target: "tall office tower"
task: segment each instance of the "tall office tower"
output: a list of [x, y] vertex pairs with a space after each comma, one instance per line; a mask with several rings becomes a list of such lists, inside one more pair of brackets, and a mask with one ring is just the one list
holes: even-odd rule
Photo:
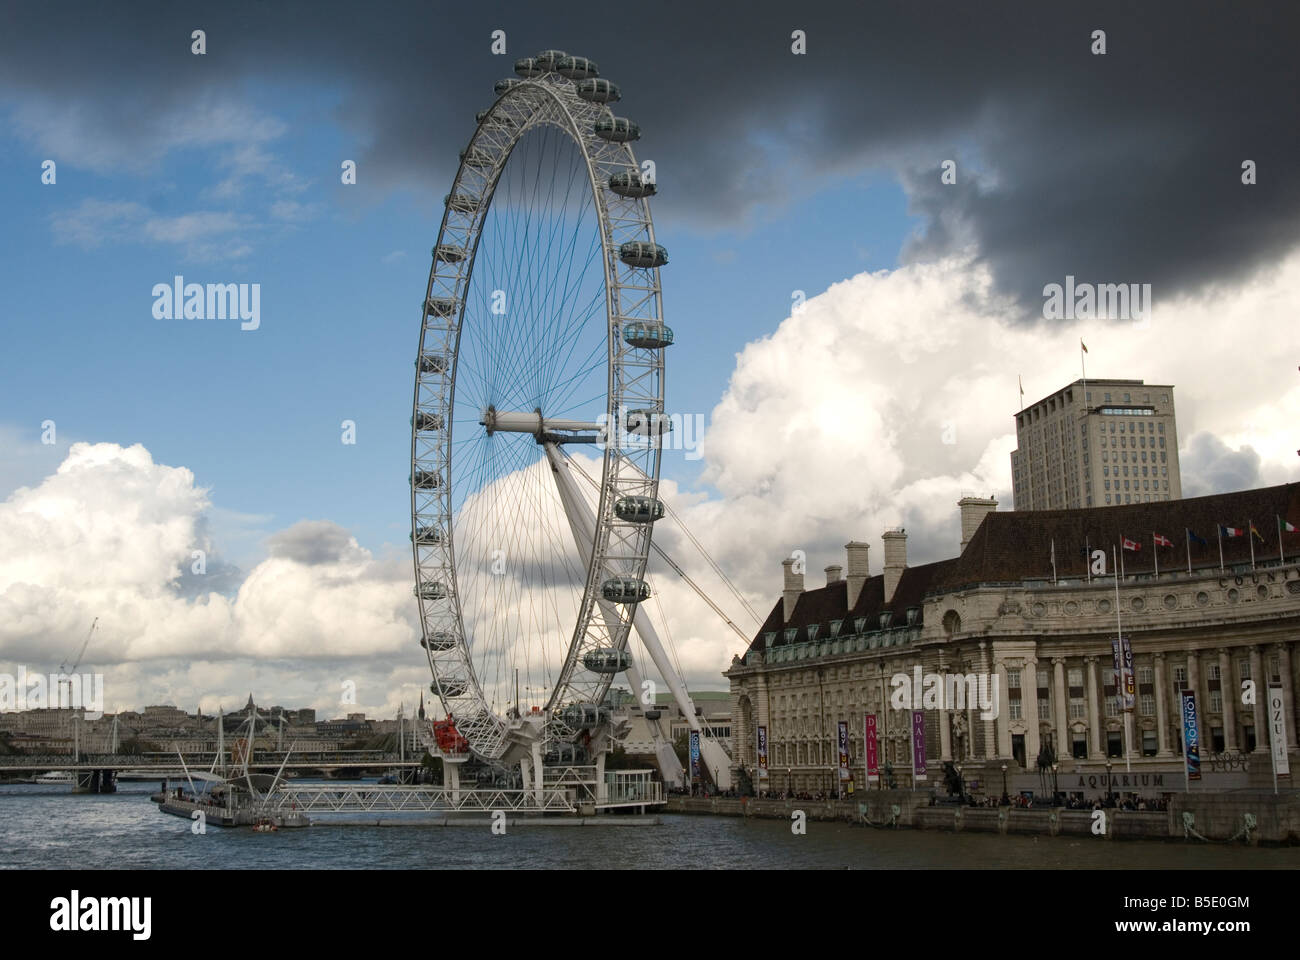
[[1011, 453], [1015, 510], [1048, 510], [1162, 501], [1182, 498], [1173, 389], [1170, 385], [1149, 385], [1141, 380], [1087, 379], [1074, 381], [1039, 401], [1028, 405], [1016, 414], [1018, 448]]

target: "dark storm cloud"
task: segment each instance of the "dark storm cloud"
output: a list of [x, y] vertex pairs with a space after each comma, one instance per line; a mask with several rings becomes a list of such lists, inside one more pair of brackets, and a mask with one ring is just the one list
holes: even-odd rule
[[[787, 3], [513, 6], [246, 4], [225, 8], [180, 5], [8, 6], [0, 32], [0, 99], [58, 114], [66, 143], [82, 123], [102, 148], [143, 154], [185, 116], [211, 108], [214, 96], [249, 97], [248, 81], [314, 85], [340, 93], [335, 120], [361, 143], [359, 187], [344, 202], [366, 202], [393, 188], [415, 187], [436, 211], [477, 110], [489, 105], [493, 81], [510, 73], [512, 59], [552, 45], [590, 55], [626, 93], [618, 111], [639, 121], [646, 135], [637, 153], [658, 163], [662, 194], [655, 207], [665, 225], [728, 226], [753, 214], [755, 205], [798, 201], [829, 176], [886, 169], [902, 178], [921, 223], [904, 256], [929, 258], [972, 243], [1003, 291], [1020, 296], [1026, 317], [1040, 312], [1042, 286], [1071, 274], [1082, 281], [1152, 283], [1155, 301], [1243, 277], [1294, 247], [1300, 227], [1295, 47], [1300, 9], [1295, 3], [1179, 2], [1141, 4], [916, 3], [795, 6]], [[208, 55], [191, 56], [189, 34], [196, 26], [207, 30]], [[940, 185], [938, 168], [944, 159], [958, 160], [958, 185]], [[489, 34], [507, 30], [509, 57], [489, 55]], [[338, 158], [327, 157], [313, 174], [327, 183], [337, 175]], [[1259, 185], [1240, 184], [1241, 161], [1258, 163]], [[1090, 55], [1090, 32], [1106, 30], [1108, 54]], [[791, 55], [790, 33], [807, 31], [808, 55]]]
[[1257, 488], [1261, 482], [1260, 474], [1261, 456], [1251, 447], [1246, 445], [1235, 451], [1212, 433], [1203, 431], [1193, 435], [1189, 440], [1186, 449], [1180, 453], [1181, 475], [1186, 478], [1183, 484], [1183, 497], [1195, 497]]

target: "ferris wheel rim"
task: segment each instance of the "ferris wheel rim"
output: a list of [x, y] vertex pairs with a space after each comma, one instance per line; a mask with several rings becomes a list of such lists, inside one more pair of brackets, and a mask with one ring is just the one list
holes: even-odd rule
[[[423, 641], [434, 689], [472, 751], [493, 760], [506, 749], [505, 722], [489, 705], [475, 670], [457, 581], [456, 540], [450, 500], [455, 463], [452, 438], [462, 337], [471, 281], [480, 243], [501, 176], [525, 134], [545, 124], [559, 129], [576, 147], [584, 163], [597, 219], [605, 294], [606, 414], [618, 418], [602, 452], [601, 489], [577, 623], [575, 622], [564, 661], [541, 714], [551, 724], [568, 696], [575, 694], [574, 674], [600, 600], [600, 578], [606, 573], [614, 511], [611, 504], [625, 453], [618, 440], [627, 399], [654, 401], [646, 409], [663, 415], [663, 350], [652, 350], [647, 372], [636, 375], [643, 386], [629, 394], [626, 358], [631, 352], [618, 336], [627, 322], [663, 322], [658, 263], [640, 271], [637, 285], [620, 276], [620, 252], [627, 243], [643, 241], [660, 252], [646, 196], [624, 198], [619, 204], [624, 233], [639, 238], [619, 245], [606, 191], [614, 171], [640, 170], [628, 142], [596, 144], [598, 137], [583, 128], [596, 117], [612, 116], [607, 108], [584, 106], [555, 72], [510, 84], [484, 114], [463, 153], [448, 196], [423, 307], [411, 433], [412, 551]], [[452, 279], [455, 341], [444, 355], [439, 404], [421, 402], [431, 306], [440, 282]], [[422, 563], [422, 519], [429, 517], [428, 503], [440, 499], [446, 559], [436, 568], [446, 576], [444, 596], [424, 592], [429, 581]], [[441, 415], [445, 428], [438, 465], [443, 472], [442, 492], [421, 507], [421, 468], [430, 464], [429, 449], [421, 457], [422, 414]], [[638, 524], [619, 538], [624, 552], [618, 559], [642, 580], [650, 547], [650, 523]], [[435, 605], [450, 600], [458, 642], [453, 650], [434, 650], [426, 601]], [[656, 498], [661, 444], [652, 443], [646, 461], [649, 467], [633, 479], [631, 470], [623, 487]], [[632, 619], [631, 609], [622, 617], [612, 640], [620, 651], [626, 649]], [[599, 675], [579, 686], [604, 695], [613, 676]], [[624, 288], [640, 292], [632, 311], [625, 308]], [[452, 259], [447, 238], [461, 238], [460, 256]], [[471, 210], [468, 224], [457, 224], [457, 205]], [[486, 176], [474, 168], [492, 157]], [[636, 366], [647, 367], [646, 357], [636, 357]], [[528, 111], [522, 122], [513, 107]]]

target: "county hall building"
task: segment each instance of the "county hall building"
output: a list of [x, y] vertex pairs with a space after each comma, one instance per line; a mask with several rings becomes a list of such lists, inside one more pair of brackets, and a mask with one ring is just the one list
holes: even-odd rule
[[[964, 498], [960, 503], [961, 552], [951, 559], [909, 567], [904, 529], [883, 532], [883, 568], [872, 574], [867, 543], [847, 543], [846, 565], [826, 567], [826, 583], [809, 589], [793, 560], [786, 560], [782, 595], [748, 647], [725, 672], [732, 696], [733, 774], [769, 792], [831, 793], [839, 789], [838, 723], [847, 722], [850, 781], [860, 790], [865, 783], [864, 717], [875, 714], [879, 768], [900, 789], [912, 785], [913, 712], [890, 707], [895, 674], [997, 676], [997, 710], [943, 703], [923, 711], [927, 787], [943, 791], [945, 762], [953, 763], [971, 793], [995, 796], [1003, 791], [1044, 793], [1037, 760], [1054, 755], [1058, 790], [1093, 797], [1106, 789], [1152, 796], [1184, 790], [1182, 691], [1195, 691], [1202, 778], [1192, 789], [1228, 788], [1272, 783], [1266, 704], [1269, 683], [1281, 684], [1290, 763], [1296, 765], [1296, 688], [1300, 660], [1300, 483], [1206, 497], [1094, 508], [998, 512], [995, 499]], [[1132, 649], [1132, 709], [1126, 718], [1124, 690], [1116, 687], [1112, 641], [1121, 627]], [[766, 728], [768, 776], [759, 780], [759, 726]], [[1115, 577], [1115, 561], [1122, 557], [1123, 576]]]

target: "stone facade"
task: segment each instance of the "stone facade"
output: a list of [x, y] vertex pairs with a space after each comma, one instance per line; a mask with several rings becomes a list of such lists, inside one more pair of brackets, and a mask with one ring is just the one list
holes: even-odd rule
[[[1245, 547], [1235, 543], [1221, 570], [1216, 559], [1184, 566], [1166, 561], [1159, 571], [1130, 567], [1123, 578], [1077, 572], [1055, 578], [1040, 574], [1041, 558], [1028, 557], [1013, 578], [1016, 545], [1027, 543], [1028, 522], [1065, 533], [1104, 509], [1036, 514], [989, 513], [958, 559], [906, 569], [894, 585], [881, 576], [869, 578], [852, 608], [840, 580], [800, 594], [787, 613], [788, 589], [747, 651], [724, 673], [731, 682], [735, 766], [752, 775], [757, 768], [756, 727], [768, 728], [768, 792], [838, 792], [838, 722], [849, 724], [849, 768], [858, 791], [864, 783], [864, 715], [876, 714], [879, 760], [899, 788], [912, 785], [912, 713], [893, 704], [896, 674], [956, 674], [998, 678], [996, 716], [950, 703], [923, 703], [929, 788], [942, 783], [944, 762], [958, 763], [969, 791], [993, 796], [1008, 792], [1058, 790], [1094, 796], [1107, 788], [1152, 796], [1184, 789], [1180, 690], [1194, 689], [1200, 723], [1203, 786], [1238, 787], [1269, 782], [1271, 768], [1265, 713], [1267, 683], [1282, 684], [1292, 767], [1297, 766], [1295, 690], [1300, 681], [1300, 535], [1289, 535], [1280, 551], [1245, 562]], [[1295, 524], [1298, 484], [1143, 508], [1170, 514], [1139, 519], [1170, 528], [1179, 507], [1233, 518], [1240, 507], [1266, 511], [1270, 502]], [[1114, 683], [1112, 643], [1119, 626], [1132, 645], [1134, 685], [1133, 709], [1127, 716]], [[1040, 777], [1035, 765], [1043, 747], [1051, 747], [1059, 768]], [[1243, 691], [1252, 681], [1257, 689], [1252, 703]]]

